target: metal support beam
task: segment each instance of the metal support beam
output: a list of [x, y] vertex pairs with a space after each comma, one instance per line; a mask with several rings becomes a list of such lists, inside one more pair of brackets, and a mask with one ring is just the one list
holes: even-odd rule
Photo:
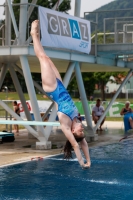
[[79, 64], [77, 61], [75, 68], [75, 73], [77, 81], [78, 86], [81, 99], [81, 100], [83, 107], [84, 111], [87, 124], [87, 127], [91, 128], [92, 131], [92, 121], [88, 107], [88, 104], [86, 95], [83, 82], [81, 73]]
[[[39, 109], [37, 102], [35, 91], [33, 85], [32, 79], [29, 67], [28, 61], [26, 56], [20, 56], [20, 59], [24, 75], [28, 91], [29, 94], [32, 107], [36, 122], [37, 121], [42, 121], [40, 114]], [[43, 127], [38, 127], [38, 132], [40, 137], [39, 140], [41, 141], [43, 141], [41, 140], [46, 141], [46, 138], [43, 136], [45, 136], [45, 132]]]
[[5, 45], [11, 45], [11, 19], [9, 11], [9, 8], [7, 4], [5, 7]]
[[105, 111], [98, 121], [95, 127], [94, 126], [94, 131], [95, 133], [97, 129], [105, 117], [110, 108], [119, 94], [120, 93], [122, 88], [126, 83], [130, 77], [133, 72], [133, 68], [132, 70], [130, 70], [128, 74], [125, 79], [124, 79], [122, 83], [115, 94], [107, 107]]
[[17, 76], [15, 71], [13, 67], [9, 67], [9, 69], [13, 82], [17, 92], [19, 96], [23, 107], [27, 118], [29, 121], [32, 121], [31, 115], [28, 109], [24, 95], [22, 90]]
[[[33, 9], [34, 11], [34, 7], [35, 6], [31, 5], [30, 6], [28, 9], [28, 16], [27, 20], [29, 20], [30, 15], [31, 16]], [[32, 0], [31, 4], [36, 4], [37, 2], [37, 0]]]
[[[30, 28], [29, 23], [29, 19], [32, 13], [32, 11], [33, 11], [35, 6], [31, 5], [30, 6], [28, 10], [27, 23], [28, 21], [28, 38], [25, 43], [25, 44], [29, 44], [32, 40], [32, 38], [33, 37], [29, 36], [29, 26]], [[31, 4], [36, 4], [37, 2], [37, 0], [32, 0]]]
[[74, 70], [75, 64], [77, 63], [73, 62], [70, 62], [64, 77], [63, 82], [64, 85], [67, 89], [67, 87], [69, 83]]
[[81, 5], [81, 0], [75, 0], [75, 5], [74, 16], [80, 17], [80, 13]]
[[26, 39], [26, 30], [27, 22], [26, 24], [27, 20], [27, 15], [28, 5], [26, 5], [28, 2], [28, 0], [21, 0], [22, 5], [20, 5], [20, 11], [19, 26], [19, 44], [24, 44], [24, 43]]
[[8, 67], [6, 67], [8, 66], [3, 64], [2, 69], [1, 67], [0, 80], [0, 89], [2, 85], [6, 75]]
[[60, 5], [63, 1], [64, 0], [61, 0], [57, 1], [57, 2], [52, 9], [52, 10], [56, 10]]
[[44, 121], [47, 117], [49, 113], [53, 107], [54, 105], [54, 101], [49, 107], [46, 112], [42, 117], [42, 121]]
[[19, 34], [16, 22], [13, 10], [11, 3], [11, 0], [7, 0], [8, 4], [11, 17], [13, 25], [15, 32], [15, 33], [17, 40], [18, 45], [19, 43]]
[[118, 41], [117, 40], [117, 19], [115, 19], [114, 24], [114, 30], [115, 34], [114, 37], [115, 45]]
[[106, 21], [104, 17], [103, 22], [103, 30], [104, 34], [103, 32], [104, 36], [103, 34], [104, 38], [103, 36], [104, 41], [104, 45], [106, 41], [106, 32], [105, 34], [106, 28]]
[[98, 24], [97, 26], [98, 22], [98, 13], [96, 13], [96, 18], [95, 31], [95, 55], [97, 58], [97, 47], [98, 39], [97, 32], [97, 28]]

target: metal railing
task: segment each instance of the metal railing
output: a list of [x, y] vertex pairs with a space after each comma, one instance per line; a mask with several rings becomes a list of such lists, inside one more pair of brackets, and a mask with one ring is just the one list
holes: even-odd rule
[[[129, 11], [133, 11], [133, 8], [129, 8], [131, 9], [124, 9], [112, 10], [108, 10], [89, 12], [85, 12], [84, 14], [84, 18], [91, 21], [91, 34], [92, 44], [95, 44], [95, 55], [97, 55], [97, 45], [100, 44], [112, 44], [129, 43], [133, 43], [133, 16], [128, 17], [128, 13]], [[125, 16], [127, 11], [127, 17], [122, 17], [120, 16], [123, 11]], [[110, 17], [106, 17], [107, 12]], [[105, 14], [105, 18], [104, 16]], [[112, 16], [113, 14], [113, 18]]]
[[[133, 24], [132, 22], [133, 16], [129, 17], [120, 17], [119, 14], [124, 11], [125, 13], [133, 10], [133, 8], [129, 8], [131, 9], [120, 9], [116, 10], [87, 12], [84, 13], [84, 18], [90, 20], [91, 24], [92, 36], [92, 44], [95, 44], [95, 56], [97, 56], [97, 45], [100, 43], [101, 44], [106, 44], [111, 43], [115, 44], [122, 43], [133, 43]], [[18, 11], [20, 6], [27, 6], [27, 19], [26, 36], [26, 40], [23, 45], [29, 45], [32, 40], [30, 36], [30, 25], [34, 18], [34, 13], [32, 12], [35, 8], [36, 15], [38, 16], [38, 5], [31, 3], [16, 3], [11, 5], [14, 7], [18, 6]], [[19, 28], [17, 23], [11, 22], [11, 26], [7, 28], [4, 24], [0, 28], [0, 32], [2, 32], [0, 40], [1, 41], [0, 45], [3, 46], [7, 44], [5, 35], [9, 35], [7, 33], [8, 29], [12, 26], [15, 28], [12, 31], [12, 37], [9, 42], [10, 45], [18, 45], [19, 37]], [[101, 14], [104, 14], [109, 12], [111, 17], [101, 17]], [[102, 28], [99, 34], [99, 24]], [[5, 7], [6, 8], [7, 4], [3, 5], [0, 5]], [[99, 37], [103, 37], [100, 40], [100, 42], [99, 41]], [[114, 13], [114, 15], [112, 18], [112, 13]], [[108, 24], [112, 24], [109, 27]], [[9, 13], [9, 18], [11, 18], [10, 15]], [[9, 5], [9, 9], [10, 11], [10, 7]], [[128, 30], [129, 28], [130, 26], [130, 30]]]
[[[19, 41], [19, 37], [20, 35], [18, 22], [14, 20], [14, 21], [12, 20], [11, 19], [10, 12], [8, 12], [9, 15], [7, 20], [10, 21], [11, 20], [11, 23], [9, 22], [9, 26], [4, 24], [1, 24], [0, 31], [0, 46], [4, 46], [9, 44], [10, 46], [14, 45], [18, 45]], [[18, 7], [18, 10], [20, 10], [20, 6], [27, 6], [27, 19], [26, 34], [26, 38], [25, 42], [21, 45], [26, 45], [26, 46], [30, 44], [32, 40], [31, 36], [30, 35], [30, 25], [33, 20], [34, 20], [34, 16], [32, 10], [39, 7], [37, 5], [30, 3], [15, 3], [17, 4], [12, 4], [12, 7]], [[11, 7], [6, 4], [2, 5], [0, 5], [4, 7], [4, 10], [7, 6], [10, 10], [10, 8]], [[7, 38], [9, 39], [5, 38], [8, 37], [7, 34], [8, 36], [11, 31], [11, 39]], [[2, 21], [5, 23], [6, 23], [6, 17], [8, 16], [5, 16], [5, 20]], [[37, 11], [37, 19], [38, 17], [38, 9]], [[11, 30], [12, 28], [12, 32]], [[14, 16], [14, 13], [13, 14]], [[18, 17], [19, 19], [19, 16]]]
[[0, 38], [2, 46], [4, 46], [5, 36], [4, 37], [5, 29], [5, 25], [3, 25], [5, 24], [1, 25], [0, 30], [1, 35], [2, 33], [2, 38]]

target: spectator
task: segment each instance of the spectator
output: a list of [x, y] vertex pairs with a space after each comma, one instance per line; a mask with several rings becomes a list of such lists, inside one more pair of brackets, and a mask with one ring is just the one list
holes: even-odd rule
[[94, 100], [93, 96], [90, 96], [90, 101], [93, 101]]
[[[104, 112], [104, 108], [105, 107], [101, 106], [101, 100], [99, 99], [97, 99], [96, 104], [93, 108], [92, 111], [92, 117], [94, 121], [95, 125], [103, 113]], [[100, 131], [102, 131], [102, 128], [101, 128], [105, 120], [105, 117], [101, 123], [99, 129], [100, 127]]]
[[[14, 100], [13, 104], [13, 108], [14, 112], [20, 116], [20, 111], [19, 107], [16, 100], [15, 102]], [[15, 124], [14, 126], [15, 134], [16, 132], [18, 136], [19, 130], [19, 126]], [[12, 119], [17, 120], [15, 118]]]
[[129, 129], [133, 129], [133, 111], [131, 107], [130, 106], [130, 102], [128, 101], [125, 102], [125, 107], [123, 108], [122, 109], [120, 113], [120, 114], [125, 116], [123, 117], [124, 123], [125, 132], [126, 134]]

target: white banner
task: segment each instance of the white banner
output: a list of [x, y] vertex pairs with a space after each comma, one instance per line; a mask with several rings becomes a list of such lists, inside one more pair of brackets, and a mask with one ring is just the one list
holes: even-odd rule
[[43, 7], [39, 7], [39, 13], [40, 21], [41, 33], [42, 39], [41, 37], [41, 42], [43, 46], [51, 47], [62, 48], [79, 51], [82, 52], [89, 54], [90, 53], [91, 45], [91, 43], [90, 22], [87, 20], [81, 19], [77, 17], [74, 17], [70, 15], [48, 9]]
[[[42, 100], [39, 101], [38, 99], [37, 104], [38, 102], [39, 112], [43, 114], [44, 113], [45, 113], [50, 106], [52, 102], [50, 101], [46, 101], [44, 100], [40, 101]], [[26, 118], [24, 110], [20, 100], [17, 100], [17, 102], [19, 106], [20, 112], [20, 114], [23, 120], [24, 119]], [[34, 115], [32, 107], [30, 100], [27, 100], [26, 102], [28, 109], [30, 112], [31, 113]]]

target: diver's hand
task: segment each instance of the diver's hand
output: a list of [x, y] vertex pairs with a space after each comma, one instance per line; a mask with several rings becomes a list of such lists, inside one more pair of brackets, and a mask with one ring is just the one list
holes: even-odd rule
[[91, 164], [90, 162], [85, 163], [87, 164], [82, 165], [83, 170], [84, 169], [86, 169], [90, 168]]

